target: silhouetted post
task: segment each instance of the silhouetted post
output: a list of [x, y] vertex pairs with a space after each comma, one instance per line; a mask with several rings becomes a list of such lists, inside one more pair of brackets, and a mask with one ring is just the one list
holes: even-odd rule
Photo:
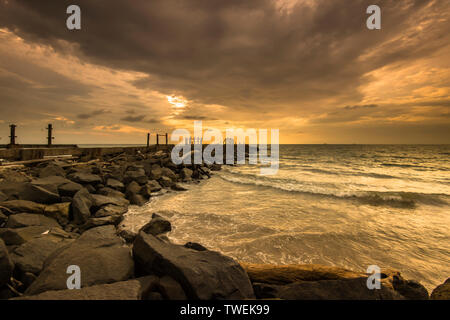
[[10, 127], [10, 143], [11, 145], [15, 145], [16, 143], [15, 139], [17, 136], [15, 134], [15, 130], [17, 126], [15, 124], [11, 124]]
[[168, 145], [168, 133], [165, 134], [166, 141], [166, 145]]
[[150, 133], [147, 133], [147, 147], [149, 147], [150, 143]]
[[156, 144], [159, 145], [159, 134], [157, 134], [156, 136], [157, 140], [156, 138]]
[[53, 129], [52, 124], [48, 124], [48, 127], [46, 128], [48, 131], [48, 138], [47, 136], [48, 143], [47, 141], [48, 147], [51, 147], [52, 143], [52, 139], [54, 139], [54, 137], [52, 135], [52, 131]]

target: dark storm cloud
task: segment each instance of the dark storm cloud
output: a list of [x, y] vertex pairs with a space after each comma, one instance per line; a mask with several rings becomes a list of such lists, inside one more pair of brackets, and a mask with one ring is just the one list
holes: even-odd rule
[[378, 106], [374, 104], [371, 104], [367, 105], [361, 105], [347, 106], [343, 108], [347, 110], [363, 109], [370, 108], [374, 108], [378, 107]]
[[85, 113], [77, 115], [77, 118], [85, 120], [85, 119], [89, 119], [94, 117], [100, 115], [107, 113], [111, 113], [110, 112], [104, 109], [100, 110], [97, 110], [89, 113]]
[[127, 111], [128, 115], [121, 118], [120, 120], [122, 121], [134, 123], [148, 123], [153, 124], [160, 123], [160, 120], [155, 118], [147, 118], [147, 116], [142, 114], [135, 115], [136, 113], [136, 111], [132, 109]]
[[[156, 90], [168, 95], [177, 94], [199, 103], [224, 105], [237, 109], [265, 109], [277, 104], [287, 104], [297, 101], [313, 101], [332, 96], [338, 101], [358, 101], [362, 95], [356, 89], [363, 81], [363, 75], [381, 66], [424, 56], [446, 44], [447, 21], [439, 22], [440, 26], [426, 35], [427, 45], [422, 46], [414, 34], [397, 39], [398, 35], [418, 21], [426, 9], [438, 13], [448, 9], [448, 1], [438, 1], [428, 8], [429, 0], [377, 1], [383, 10], [382, 30], [373, 32], [365, 28], [366, 9], [373, 1], [360, 0], [348, 1], [317, 0], [312, 7], [300, 1], [287, 12], [279, 10], [274, 1], [264, 0], [208, 0], [186, 1], [171, 0], [157, 1], [138, 0], [132, 1], [76, 1], [82, 11], [82, 30], [77, 32], [67, 30], [65, 26], [65, 9], [73, 1], [19, 0], [0, 3], [0, 26], [6, 27], [30, 41], [52, 45], [58, 51], [66, 51], [60, 40], [66, 40], [77, 45], [79, 55], [82, 59], [112, 68], [137, 71], [147, 74], [147, 78], [136, 82], [136, 86]], [[379, 46], [393, 40], [389, 46]], [[369, 55], [376, 48], [377, 54]]]
[[121, 118], [122, 121], [131, 122], [141, 122], [145, 119], [145, 115], [139, 115], [135, 116], [128, 116]]

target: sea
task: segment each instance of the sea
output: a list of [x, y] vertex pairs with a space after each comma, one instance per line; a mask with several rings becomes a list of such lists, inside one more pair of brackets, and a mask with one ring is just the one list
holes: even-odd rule
[[131, 206], [124, 221], [125, 226], [135, 231], [151, 219], [152, 213], [159, 213], [171, 221], [173, 230], [167, 235], [175, 243], [195, 242], [244, 262], [270, 264], [318, 264], [341, 267], [365, 272], [370, 265], [397, 270], [406, 278], [419, 281], [430, 291], [450, 277], [450, 145], [280, 145], [278, 173], [271, 175], [261, 175], [261, 165], [224, 166], [212, 178], [193, 185], [186, 192], [172, 192], [152, 199], [142, 207]]

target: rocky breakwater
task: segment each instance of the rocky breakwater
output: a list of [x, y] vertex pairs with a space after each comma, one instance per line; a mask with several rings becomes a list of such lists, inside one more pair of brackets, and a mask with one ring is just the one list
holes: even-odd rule
[[[220, 166], [197, 165], [189, 166], [173, 164], [168, 151], [158, 151], [145, 154], [139, 152], [134, 155], [118, 154], [87, 162], [80, 162], [69, 160], [58, 160], [9, 168], [0, 168], [0, 299], [30, 296], [50, 291], [67, 289], [67, 267], [71, 265], [79, 266], [82, 272], [81, 283], [83, 288], [105, 285], [135, 279], [135, 265], [130, 246], [136, 235], [119, 227], [129, 205], [144, 205], [150, 198], [169, 192], [182, 191], [187, 190], [189, 183], [194, 183], [209, 178], [214, 170], [220, 170]], [[156, 281], [154, 275], [151, 282], [146, 279], [140, 279], [130, 282], [130, 293], [137, 294], [136, 288]], [[89, 291], [82, 297], [102, 298]], [[124, 295], [116, 298], [131, 298]], [[121, 283], [120, 288], [129, 285]], [[169, 283], [176, 283], [163, 279]]]
[[[427, 290], [417, 282], [404, 279], [397, 271], [383, 271], [380, 290], [369, 290], [366, 284], [368, 275], [340, 268], [315, 265], [295, 265], [279, 266], [239, 263], [231, 258], [210, 250], [197, 243], [172, 244], [166, 234], [172, 230], [171, 223], [162, 214], [153, 214], [151, 219], [137, 234], [121, 228], [120, 223], [130, 204], [141, 205], [151, 198], [168, 192], [185, 190], [188, 184], [208, 178], [213, 170], [219, 170], [220, 166], [175, 166], [170, 160], [168, 152], [128, 155], [122, 154], [86, 163], [72, 162], [54, 162], [15, 170], [0, 170], [0, 299], [58, 300], [119, 300], [250, 299], [395, 299], [429, 299]], [[68, 266], [77, 266], [80, 271], [80, 289], [68, 290]], [[431, 299], [448, 299], [448, 280], [431, 293]]]

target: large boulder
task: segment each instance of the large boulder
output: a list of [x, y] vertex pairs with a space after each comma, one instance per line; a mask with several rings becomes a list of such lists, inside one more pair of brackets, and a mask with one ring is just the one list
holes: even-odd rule
[[445, 282], [434, 289], [431, 294], [430, 298], [433, 300], [450, 300], [450, 278], [448, 278]]
[[80, 184], [75, 182], [70, 181], [68, 182], [58, 186], [58, 191], [61, 196], [72, 197], [79, 191], [84, 187]]
[[132, 194], [139, 194], [141, 191], [141, 187], [137, 182], [133, 181], [127, 185], [126, 191], [126, 195], [128, 199]]
[[103, 284], [82, 288], [78, 290], [65, 290], [49, 291], [36, 295], [17, 298], [13, 300], [146, 300], [150, 292], [155, 288], [159, 281], [158, 277], [152, 276], [147, 276], [130, 280], [117, 282], [109, 284]]
[[122, 197], [110, 197], [98, 194], [92, 194], [91, 196], [93, 199], [93, 210], [97, 210], [104, 206], [109, 205], [114, 205], [122, 207], [127, 207], [129, 203], [130, 202], [126, 199]]
[[176, 181], [177, 180], [177, 176], [176, 175], [171, 169], [165, 167], [163, 168], [162, 169], [162, 176], [164, 176], [169, 177], [172, 181]]
[[174, 183], [169, 177], [163, 176], [158, 180], [160, 184], [160, 185], [167, 188], [168, 188], [175, 184]]
[[75, 224], [83, 224], [88, 220], [91, 215], [90, 209], [94, 202], [93, 196], [89, 193], [87, 189], [83, 188], [75, 194], [73, 198], [72, 205], [73, 218]]
[[166, 220], [161, 217], [155, 217], [149, 222], [143, 226], [140, 230], [142, 232], [156, 236], [164, 233], [169, 232], [172, 230], [170, 222]]
[[140, 232], [136, 238], [133, 245], [133, 253], [138, 269], [149, 274], [156, 274], [162, 276], [166, 275], [171, 277], [180, 283], [188, 298], [205, 300], [214, 299], [250, 299], [254, 298], [253, 288], [247, 275], [240, 265], [232, 259], [217, 252], [207, 250], [203, 251], [198, 251], [186, 248], [186, 247], [165, 242], [151, 235]]
[[334, 280], [354, 278], [360, 278], [365, 276], [365, 273], [356, 272], [341, 268], [310, 264], [304, 265], [280, 265], [258, 264], [241, 263], [242, 267], [245, 269], [252, 282], [272, 284], [278, 284], [282, 285], [300, 281]]
[[25, 213], [44, 213], [45, 205], [30, 201], [24, 200], [9, 200], [11, 201], [7, 201], [0, 203], [0, 206], [8, 209], [8, 211], [3, 211], [4, 213], [6, 212], [19, 213], [27, 212]]
[[79, 171], [77, 172], [71, 173], [71, 174], [67, 176], [67, 178], [77, 183], [84, 184], [97, 184], [102, 183], [102, 178], [98, 175], [93, 174], [88, 172]]
[[125, 188], [124, 184], [120, 181], [112, 178], [108, 178], [110, 179], [107, 179], [106, 186], [107, 187], [123, 192]]
[[44, 267], [39, 276], [26, 291], [26, 295], [33, 295], [52, 290], [62, 290], [67, 289], [67, 267], [71, 265], [78, 265], [81, 271], [81, 287], [87, 287], [100, 284], [112, 283], [127, 280], [133, 276], [134, 272], [134, 263], [130, 253], [130, 249], [123, 245], [123, 241], [116, 234], [116, 229], [112, 226], [108, 225], [91, 229], [85, 232], [67, 248], [47, 259]]
[[181, 168], [180, 175], [183, 180], [191, 180], [192, 178], [193, 171], [187, 168], [183, 168], [182, 170]]
[[33, 226], [44, 226], [49, 228], [56, 227], [60, 227], [57, 221], [44, 215], [38, 214], [20, 213], [22, 214], [15, 214], [10, 216], [6, 225], [7, 228], [19, 228]]
[[1, 238], [0, 241], [0, 288], [7, 283], [8, 283], [13, 271], [14, 266], [12, 261], [9, 256], [8, 250], [5, 244]]
[[150, 180], [142, 189], [146, 190], [144, 191], [150, 198], [150, 196], [152, 193], [160, 191], [162, 188], [158, 181], [154, 180]]
[[149, 178], [153, 180], [157, 180], [161, 178], [163, 174], [162, 169], [162, 168], [158, 166], [154, 166], [150, 171]]
[[134, 181], [141, 185], [146, 184], [148, 180], [148, 178], [146, 174], [144, 169], [141, 169], [137, 170], [129, 171], [125, 172], [123, 180], [125, 184], [128, 184]]
[[8, 219], [8, 216], [7, 216], [0, 211], [0, 227], [3, 227], [6, 223]]
[[34, 185], [42, 187], [53, 193], [58, 193], [58, 188], [63, 185], [66, 184], [71, 183], [73, 182], [60, 176], [49, 176], [44, 178], [34, 179], [31, 183]]
[[47, 204], [59, 202], [60, 198], [58, 193], [55, 193], [55, 190], [50, 190], [38, 184], [28, 182], [16, 183], [8, 183], [2, 182], [0, 185], [0, 190], [9, 197], [8, 199], [24, 200]]
[[49, 228], [45, 226], [28, 226], [30, 227], [16, 228], [15, 229], [9, 228], [0, 228], [0, 237], [8, 246], [15, 245], [20, 245], [30, 240], [41, 236], [41, 235], [49, 230]]
[[28, 272], [37, 275], [40, 273], [43, 268], [45, 260], [54, 252], [58, 249], [69, 244], [75, 240], [72, 239], [58, 238], [50, 236], [43, 236], [31, 240], [18, 247], [11, 253], [11, 257], [15, 264], [17, 272], [23, 276]]
[[8, 198], [8, 196], [4, 193], [1, 191], [0, 192], [0, 202], [6, 201]]
[[84, 231], [89, 229], [107, 225], [112, 225], [116, 226], [123, 220], [123, 216], [121, 215], [109, 215], [111, 216], [107, 216], [96, 218], [98, 217], [92, 217], [87, 220], [84, 224], [80, 226], [80, 228], [84, 233]]
[[71, 203], [69, 202], [63, 202], [45, 206], [44, 211], [44, 215], [52, 218], [58, 221], [59, 224], [64, 226], [68, 223], [69, 219]]
[[351, 278], [347, 279], [329, 280], [307, 281], [295, 282], [283, 285], [275, 285], [254, 283], [256, 298], [265, 299], [269, 299], [274, 298], [288, 300], [402, 300], [405, 298], [390, 288], [382, 285], [380, 289], [369, 290], [367, 286], [367, 278]]
[[140, 194], [131, 194], [129, 197], [130, 203], [134, 205], [142, 206], [148, 201]]
[[45, 167], [40, 169], [38, 175], [40, 176], [39, 177], [43, 178], [51, 176], [58, 176], [65, 177], [66, 175], [66, 173], [63, 168], [58, 165], [54, 163], [50, 163]]
[[392, 285], [395, 290], [407, 299], [412, 300], [428, 300], [429, 298], [428, 292], [426, 288], [422, 285], [416, 281], [412, 280], [405, 280], [398, 276], [393, 277]]
[[32, 184], [30, 184], [29, 187], [26, 192], [25, 192], [21, 195], [20, 199], [32, 201], [39, 203], [47, 204], [51, 204], [59, 202], [61, 201], [59, 194], [48, 190], [47, 188], [38, 185]]
[[110, 197], [120, 197], [124, 198], [125, 196], [125, 194], [117, 190], [107, 187], [103, 187], [98, 190], [97, 193], [98, 194]]
[[114, 216], [118, 215], [121, 216], [127, 212], [128, 210], [128, 206], [119, 206], [112, 204], [107, 204], [97, 211], [96, 210], [95, 217], [98, 218], [110, 216]]

